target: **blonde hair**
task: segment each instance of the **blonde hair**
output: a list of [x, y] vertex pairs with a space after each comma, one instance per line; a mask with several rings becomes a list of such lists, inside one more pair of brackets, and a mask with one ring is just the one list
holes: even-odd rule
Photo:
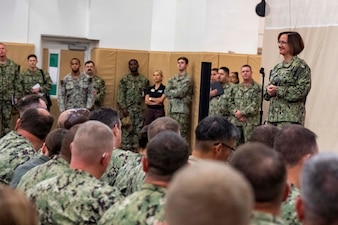
[[163, 71], [161, 70], [155, 70], [153, 74], [157, 73], [156, 72], [160, 74], [162, 78], [163, 76]]
[[32, 204], [26, 197], [23, 193], [0, 184], [0, 217], [1, 225], [38, 225], [39, 223], [38, 214], [35, 208]]

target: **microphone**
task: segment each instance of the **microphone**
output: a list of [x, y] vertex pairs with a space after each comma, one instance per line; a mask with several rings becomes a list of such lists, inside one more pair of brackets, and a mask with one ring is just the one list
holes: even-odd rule
[[262, 67], [261, 66], [259, 73], [263, 75], [264, 77], [265, 73], [264, 68]]

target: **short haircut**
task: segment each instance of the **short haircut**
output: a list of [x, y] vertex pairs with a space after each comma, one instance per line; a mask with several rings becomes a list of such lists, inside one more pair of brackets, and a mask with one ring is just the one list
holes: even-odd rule
[[219, 69], [217, 68], [212, 68], [211, 71], [216, 71], [217, 73]]
[[91, 114], [89, 110], [85, 108], [71, 108], [73, 109], [68, 109], [64, 111], [59, 115], [58, 122], [58, 128], [62, 128], [69, 129], [73, 126], [77, 124], [80, 124], [86, 121], [88, 121], [90, 114]]
[[45, 140], [45, 139], [47, 135], [50, 131], [52, 127], [54, 121], [53, 117], [47, 110], [39, 108], [33, 108], [26, 111], [25, 111], [20, 119], [21, 121], [21, 125], [20, 123], [19, 128], [27, 131], [35, 136], [41, 140]]
[[43, 101], [42, 97], [40, 95], [36, 94], [29, 94], [31, 95], [27, 95], [20, 99], [18, 103], [18, 109], [20, 117], [21, 117], [26, 110], [32, 108], [41, 108], [41, 101]]
[[72, 159], [75, 157], [83, 162], [89, 163], [96, 162], [99, 157], [101, 159], [103, 153], [113, 150], [114, 140], [113, 134], [110, 128], [106, 125], [101, 122], [97, 121], [88, 121], [81, 124], [75, 134], [74, 139], [72, 143], [73, 148], [72, 149]]
[[177, 61], [182, 60], [184, 60], [187, 65], [189, 62], [189, 61], [187, 57], [179, 57], [177, 60]]
[[77, 125], [72, 126], [65, 135], [62, 141], [61, 146], [60, 155], [62, 155], [64, 159], [70, 162], [71, 156], [70, 144], [73, 142], [74, 138], [75, 135], [77, 131], [80, 126], [80, 124], [75, 124]]
[[138, 65], [138, 60], [134, 59], [130, 59], [128, 63], [129, 66], [131, 62], [136, 62]]
[[250, 224], [251, 216], [253, 205], [253, 196], [251, 188], [249, 184], [243, 176], [237, 171], [228, 165], [212, 161], [205, 161], [187, 166], [175, 174], [173, 179], [170, 184], [167, 192], [165, 209], [166, 221], [171, 225], [203, 225], [207, 224], [214, 225], [246, 225]]
[[80, 59], [76, 58], [72, 58], [70, 62], [71, 64], [73, 60], [79, 61], [77, 62], [80, 64], [81, 64]]
[[119, 115], [117, 111], [109, 107], [100, 107], [102, 108], [98, 108], [91, 112], [90, 117], [89, 115], [89, 120], [94, 120], [99, 121], [103, 123], [112, 129], [113, 129], [116, 124], [120, 129], [120, 119]]
[[156, 72], [160, 74], [162, 78], [163, 76], [163, 71], [158, 69], [159, 70], [155, 70], [153, 74], [157, 73]]
[[37, 59], [37, 56], [35, 54], [31, 54], [27, 56], [27, 60], [29, 60], [31, 57], [35, 57], [33, 58]]
[[318, 148], [316, 140], [316, 134], [310, 130], [300, 125], [290, 124], [288, 125], [284, 125], [275, 138], [274, 146], [275, 150], [281, 154], [285, 161], [287, 167], [292, 167], [298, 164], [302, 158], [308, 154], [313, 154], [317, 152]]
[[169, 117], [159, 117], [150, 124], [149, 123], [148, 130], [148, 140], [150, 140], [159, 133], [166, 130], [170, 130], [176, 132], [176, 133], [180, 132], [180, 127], [179, 123], [175, 120]]
[[2, 225], [11, 225], [15, 224], [20, 225], [35, 225], [39, 224], [39, 219], [37, 211], [29, 199], [22, 193], [9, 187], [4, 185], [0, 185], [0, 220]]
[[250, 68], [250, 71], [252, 71], [252, 67], [250, 65], [246, 64], [241, 67], [242, 68], [246, 67]]
[[195, 130], [196, 144], [197, 150], [199, 150], [206, 151], [210, 149], [203, 143], [211, 141], [224, 142], [235, 140], [233, 141], [238, 141], [240, 136], [240, 133], [237, 127], [228, 121], [225, 117], [219, 116], [208, 116], [200, 121], [197, 126]]
[[186, 165], [189, 155], [189, 146], [187, 142], [179, 135], [175, 132], [171, 131], [163, 131], [150, 140], [147, 146], [147, 151], [146, 153], [148, 161], [149, 168], [148, 173], [160, 176], [165, 176], [172, 175], [180, 168], [184, 165]]
[[86, 65], [92, 63], [94, 67], [95, 65], [95, 63], [91, 60], [87, 60], [89, 61], [86, 61], [84, 65]]
[[228, 73], [229, 75], [230, 71], [228, 67], [220, 67], [219, 69], [223, 70], [227, 75]]
[[251, 142], [257, 142], [265, 144], [268, 146], [273, 148], [274, 144], [275, 137], [279, 131], [279, 128], [276, 126], [270, 124], [266, 124], [254, 128], [254, 130], [253, 130], [249, 140]]
[[298, 32], [292, 31], [287, 31], [279, 33], [277, 41], [279, 41], [280, 37], [285, 34], [286, 34], [288, 38], [288, 42], [290, 49], [291, 55], [295, 56], [299, 54], [303, 51], [304, 47], [305, 47], [304, 44], [303, 40], [301, 36]]
[[46, 137], [45, 144], [48, 150], [48, 157], [52, 158], [54, 155], [58, 155], [60, 152], [61, 148], [61, 144], [65, 135], [67, 134], [68, 130], [63, 128], [58, 128], [56, 129], [51, 131]]
[[148, 125], [145, 125], [140, 131], [138, 134], [138, 140], [139, 148], [145, 149], [148, 143], [148, 134], [147, 136], [148, 129]]
[[336, 224], [338, 220], [338, 204], [337, 206], [338, 198], [338, 155], [335, 153], [321, 153], [310, 158], [303, 166], [301, 178], [301, 196], [304, 206], [304, 216], [306, 221], [311, 221], [311, 224], [321, 225], [332, 224]]
[[251, 185], [254, 192], [256, 203], [268, 203], [281, 204], [286, 184], [287, 173], [285, 164], [280, 154], [270, 147], [261, 143], [247, 143], [240, 146], [235, 152], [231, 160], [231, 165], [243, 174], [247, 179]]

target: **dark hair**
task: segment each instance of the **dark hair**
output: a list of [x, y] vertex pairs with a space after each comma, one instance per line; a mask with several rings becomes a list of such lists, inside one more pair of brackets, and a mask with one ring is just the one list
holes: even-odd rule
[[166, 130], [170, 130], [177, 133], [180, 131], [180, 127], [179, 123], [175, 120], [169, 117], [160, 117], [156, 119], [152, 122], [152, 123], [148, 125], [148, 133], [147, 131], [148, 136], [148, 140], [152, 139], [155, 136], [159, 133]]
[[225, 73], [229, 74], [230, 71], [228, 67], [220, 67], [219, 69], [223, 70]]
[[31, 95], [27, 95], [20, 99], [18, 103], [18, 109], [20, 117], [22, 116], [25, 111], [31, 108], [38, 108], [40, 104], [40, 100], [44, 101], [43, 100], [41, 96], [37, 94], [29, 94]]
[[128, 63], [129, 66], [130, 64], [130, 63], [134, 61], [135, 62], [138, 64], [138, 60], [134, 59], [130, 59]]
[[177, 60], [177, 61], [182, 60], [184, 60], [187, 65], [189, 62], [188, 58], [184, 57], [179, 57]]
[[91, 62], [95, 67], [95, 63], [93, 61], [89, 60], [87, 61], [86, 61], [84, 65], [90, 64]]
[[[21, 123], [19, 126], [19, 128], [27, 131], [35, 136], [41, 140], [45, 140], [45, 138], [50, 131], [52, 127], [54, 119], [53, 117], [47, 110], [43, 109], [31, 108], [24, 112], [21, 118], [20, 117]], [[44, 110], [49, 114], [46, 114], [42, 113], [42, 110]]]
[[147, 136], [148, 129], [148, 125], [145, 125], [140, 131], [138, 134], [138, 138], [139, 148], [145, 149], [147, 145], [148, 141], [148, 134]]
[[31, 57], [35, 57], [33, 58], [37, 59], [37, 56], [34, 54], [29, 54], [31, 55], [28, 55], [27, 59], [28, 61]]
[[64, 128], [69, 129], [76, 124], [80, 124], [85, 122], [88, 121], [89, 117], [91, 114], [91, 112], [86, 108], [72, 108], [74, 109], [69, 109], [67, 110], [68, 112], [66, 116], [65, 120], [63, 124]]
[[231, 160], [231, 165], [242, 173], [247, 179], [251, 185], [253, 189], [255, 197], [255, 201], [261, 203], [269, 202], [272, 203], [281, 203], [283, 196], [286, 184], [286, 178], [287, 176], [286, 167], [282, 158], [278, 152], [264, 144], [260, 143], [247, 143], [240, 146], [235, 152]]
[[70, 62], [71, 64], [73, 60], [77, 60], [79, 64], [81, 64], [80, 59], [76, 58], [72, 58]]
[[291, 55], [295, 56], [299, 54], [303, 51], [304, 47], [305, 47], [304, 44], [303, 40], [301, 36], [298, 32], [292, 31], [287, 31], [279, 33], [277, 41], [279, 41], [280, 37], [285, 34], [288, 36], [288, 42], [290, 49], [290, 51]]
[[310, 221], [314, 224], [322, 225], [333, 224], [338, 221], [338, 208], [337, 204], [338, 198], [338, 155], [334, 153], [327, 153], [321, 153], [313, 157], [306, 161], [302, 169], [301, 184], [301, 198], [304, 204], [304, 216], [306, 221]]
[[249, 70], [252, 71], [252, 67], [250, 65], [246, 64], [244, 64], [241, 68], [247, 67], [251, 69]]
[[217, 73], [219, 69], [217, 68], [212, 68], [211, 71], [216, 71]]
[[54, 155], [58, 155], [61, 149], [61, 144], [64, 137], [67, 134], [68, 130], [63, 128], [57, 128], [49, 133], [46, 137], [45, 143], [48, 150], [48, 155], [51, 159]]
[[172, 175], [180, 168], [186, 164], [189, 156], [189, 145], [181, 136], [176, 133], [172, 131], [163, 131], [157, 135], [148, 142], [147, 147], [147, 156], [149, 168], [148, 173], [161, 176]]
[[238, 128], [231, 123], [225, 118], [221, 116], [208, 116], [199, 122], [195, 130], [196, 144], [200, 150], [206, 150], [207, 146], [203, 144], [204, 142], [209, 141], [226, 142], [232, 140], [238, 141], [240, 134]]
[[282, 127], [281, 131], [275, 136], [274, 148], [281, 154], [285, 161], [287, 166], [291, 167], [296, 165], [302, 158], [304, 156], [308, 154], [314, 154], [317, 150], [316, 134], [310, 130], [300, 125], [290, 124], [291, 125], [286, 125]]
[[251, 142], [257, 142], [265, 144], [273, 149], [275, 137], [279, 131], [279, 128], [276, 126], [269, 124], [265, 124], [267, 125], [262, 125], [254, 128], [254, 130], [253, 130], [249, 140]]
[[109, 107], [100, 107], [102, 108], [98, 108], [91, 112], [91, 115], [89, 116], [89, 120], [94, 120], [99, 121], [103, 123], [112, 129], [113, 129], [116, 124], [120, 129], [120, 120], [119, 115], [117, 111]]
[[61, 146], [60, 155], [65, 156], [63, 157], [66, 161], [70, 162], [71, 156], [70, 145], [72, 142], [75, 136], [76, 132], [80, 126], [80, 124], [75, 124], [77, 125], [72, 126], [65, 135], [62, 141]]

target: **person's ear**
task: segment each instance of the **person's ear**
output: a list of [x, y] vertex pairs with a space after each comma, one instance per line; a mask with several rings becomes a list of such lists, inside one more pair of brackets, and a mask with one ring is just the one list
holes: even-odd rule
[[47, 156], [48, 154], [48, 149], [45, 142], [44, 144], [43, 142], [42, 148], [41, 146], [41, 151], [43, 155]]
[[142, 167], [144, 172], [147, 173], [149, 169], [148, 159], [145, 157], [147, 156], [143, 156], [142, 159]]
[[14, 130], [16, 130], [20, 127], [22, 122], [21, 118], [18, 118], [16, 122]]
[[299, 195], [296, 199], [295, 205], [298, 219], [299, 219], [299, 221], [303, 222], [304, 220], [304, 205], [303, 201]]
[[101, 157], [101, 164], [105, 166], [105, 167], [109, 167], [107, 166], [109, 165], [112, 153], [110, 152], [104, 152], [102, 156]]
[[290, 191], [290, 186], [287, 182], [285, 185], [285, 187], [282, 201], [284, 201], [282, 202], [286, 201], [289, 195]]

